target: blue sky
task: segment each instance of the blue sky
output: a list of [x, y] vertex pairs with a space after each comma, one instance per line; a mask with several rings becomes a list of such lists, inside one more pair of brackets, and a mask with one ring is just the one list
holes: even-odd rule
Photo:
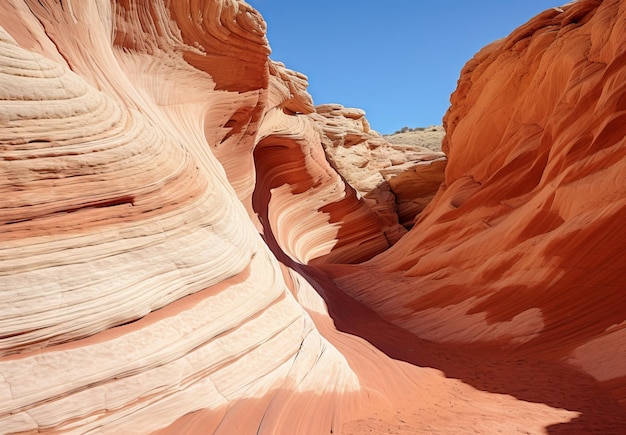
[[268, 25], [268, 37], [272, 51], [271, 58], [285, 63], [287, 67], [301, 72], [309, 77], [309, 90], [315, 104], [338, 103], [348, 107], [358, 107], [365, 110], [372, 128], [384, 134], [393, 132], [405, 126], [414, 127], [439, 124], [449, 105], [449, 96], [455, 88], [461, 68], [483, 46], [506, 35], [535, 15], [546, 9], [564, 4], [569, 0], [441, 0], [435, 1], [405, 0], [246, 0], [261, 13]]

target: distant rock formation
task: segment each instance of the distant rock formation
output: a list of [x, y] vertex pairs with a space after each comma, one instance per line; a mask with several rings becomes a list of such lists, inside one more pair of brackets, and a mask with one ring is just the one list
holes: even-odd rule
[[413, 224], [416, 217], [433, 198], [443, 180], [446, 160], [444, 154], [440, 151], [443, 127], [427, 133], [418, 132], [388, 137], [383, 137], [377, 132], [371, 129], [362, 110], [345, 108], [336, 104], [328, 104], [316, 107], [317, 120], [323, 129], [322, 142], [329, 160], [333, 166], [366, 201], [369, 206], [383, 222], [385, 235], [391, 243], [395, 243]]
[[411, 145], [429, 149], [433, 151], [441, 151], [442, 141], [445, 135], [445, 130], [441, 124], [437, 126], [421, 127], [410, 128], [406, 126], [392, 134], [384, 135], [385, 140], [393, 144]]
[[392, 430], [412, 432], [544, 432], [560, 424], [568, 432], [615, 432], [626, 424], [626, 317], [625, 290], [626, 238], [621, 228], [626, 216], [625, 3], [589, 0], [544, 12], [506, 38], [483, 49], [465, 67], [445, 120], [447, 157], [409, 145], [391, 144], [371, 129], [362, 111], [335, 105], [315, 106], [307, 91], [307, 77], [271, 60], [263, 18], [243, 0], [93, 0], [6, 0], [0, 8], [0, 432], [127, 433], [382, 433]]

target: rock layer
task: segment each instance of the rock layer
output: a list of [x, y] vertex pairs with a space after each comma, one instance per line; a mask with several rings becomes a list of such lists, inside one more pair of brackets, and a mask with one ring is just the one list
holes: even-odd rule
[[413, 230], [392, 248], [362, 267], [332, 271], [343, 288], [392, 322], [424, 338], [452, 343], [479, 343], [546, 360], [566, 361], [599, 379], [622, 403], [626, 395], [626, 366], [618, 362], [626, 360], [624, 337], [625, 318], [626, 237], [621, 227], [626, 215], [626, 107], [624, 103], [626, 5], [619, 1], [580, 1], [563, 8], [545, 11], [507, 37], [484, 48], [464, 68], [444, 122], [447, 132], [443, 147], [449, 157], [443, 188], [422, 214]]
[[[330, 163], [366, 201], [369, 206], [377, 215], [383, 224], [386, 237], [391, 243], [395, 243], [413, 224], [416, 217], [433, 198], [443, 180], [446, 159], [444, 154], [419, 145], [402, 143], [401, 138], [393, 143], [389, 142], [376, 131], [371, 129], [363, 111], [358, 109], [345, 108], [337, 103], [317, 106], [314, 118], [323, 129], [322, 142]], [[439, 130], [425, 141], [430, 146], [443, 136]]]
[[[0, 124], [2, 191], [0, 257], [2, 308], [0, 314], [0, 373], [2, 378], [0, 424], [3, 432], [48, 430], [144, 433], [169, 425], [184, 414], [203, 409], [220, 409], [236, 400], [270, 397], [271, 390], [330, 395], [358, 390], [360, 382], [343, 357], [319, 333], [310, 318], [289, 291], [277, 261], [264, 244], [237, 194], [244, 203], [253, 185], [252, 142], [268, 91], [268, 49], [260, 16], [243, 2], [206, 2], [199, 29], [195, 3], [143, 2], [11, 2], [0, 5], [3, 29], [0, 40], [2, 119]], [[251, 168], [241, 179], [227, 180], [231, 161], [218, 161], [219, 147], [236, 137], [237, 146], [247, 151], [235, 163]], [[230, 83], [230, 71], [251, 64], [265, 75], [247, 74]], [[20, 27], [8, 21], [8, 17], [24, 17]], [[325, 416], [317, 423], [323, 427], [332, 425]]]
[[271, 60], [262, 17], [243, 1], [98, 0], [94, 1], [11, 0], [0, 3], [0, 388], [0, 431], [5, 432], [240, 433], [489, 432], [523, 433], [551, 430], [616, 432], [626, 424], [624, 378], [624, 241], [619, 226], [624, 217], [624, 23], [626, 12], [621, 1], [586, 1], [542, 14], [506, 38], [484, 49], [464, 69], [447, 118], [445, 184], [438, 185], [445, 160], [434, 154], [387, 143], [369, 127], [362, 111], [331, 105], [315, 106], [306, 91], [307, 77]]

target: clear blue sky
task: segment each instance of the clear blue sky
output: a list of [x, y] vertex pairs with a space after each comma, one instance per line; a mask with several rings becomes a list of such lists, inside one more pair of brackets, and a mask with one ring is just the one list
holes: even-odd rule
[[414, 127], [439, 124], [449, 105], [449, 96], [455, 88], [462, 66], [483, 46], [506, 35], [535, 15], [546, 9], [567, 3], [568, 0], [441, 0], [434, 1], [412, 0], [246, 0], [263, 15], [268, 26], [268, 37], [272, 51], [271, 58], [285, 63], [287, 67], [304, 73], [309, 79], [309, 90], [315, 104], [338, 103], [348, 107], [358, 107], [365, 110], [372, 128], [384, 134], [393, 132], [405, 126]]

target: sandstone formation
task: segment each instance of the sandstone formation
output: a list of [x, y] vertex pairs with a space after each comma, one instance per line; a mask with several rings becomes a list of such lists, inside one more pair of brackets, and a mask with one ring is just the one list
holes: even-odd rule
[[[235, 400], [271, 397], [268, 392], [335, 394], [359, 390], [359, 380], [344, 358], [319, 334], [309, 316], [288, 290], [280, 266], [260, 237], [244, 206], [254, 186], [252, 150], [268, 95], [269, 53], [261, 17], [244, 2], [207, 2], [203, 11], [193, 2], [33, 2], [11, 1], [0, 5], [3, 30], [0, 39], [1, 66], [2, 239], [0, 251], [1, 291], [0, 427], [4, 433], [44, 430], [144, 433], [167, 426], [185, 414], [202, 409], [223, 409]], [[311, 419], [323, 427], [329, 425], [330, 415], [311, 413]], [[262, 413], [255, 419], [249, 415], [248, 424], [258, 426]], [[233, 80], [232, 71], [250, 71]]]
[[442, 182], [446, 161], [445, 156], [440, 150], [443, 127], [427, 135], [414, 134], [410, 141], [403, 141], [407, 135], [399, 135], [393, 138], [393, 144], [377, 132], [371, 129], [363, 111], [359, 109], [349, 109], [337, 104], [317, 105], [314, 118], [322, 128], [322, 143], [331, 164], [362, 197], [383, 223], [383, 229], [388, 240], [394, 244], [412, 226], [416, 217], [432, 199]]
[[315, 106], [306, 91], [307, 77], [271, 60], [263, 17], [242, 0], [6, 0], [0, 8], [0, 433], [313, 433], [544, 433], [619, 433], [626, 425], [626, 314], [625, 289], [626, 239], [620, 225], [626, 216], [626, 56], [626, 5], [618, 0], [588, 0], [543, 13], [507, 37], [485, 48], [465, 66], [445, 121], [447, 162], [441, 155], [406, 145], [392, 145], [370, 128], [362, 111], [331, 105]]
[[429, 340], [451, 343], [472, 343], [505, 348], [517, 355], [531, 356], [542, 361], [563, 361], [594, 377], [620, 402], [626, 401], [626, 298], [626, 235], [621, 227], [626, 218], [626, 43], [626, 6], [625, 2], [588, 0], [544, 12], [505, 38], [482, 49], [464, 68], [444, 122], [447, 133], [443, 147], [449, 159], [442, 188], [412, 231], [392, 248], [359, 268], [337, 268], [331, 272], [343, 289], [393, 323]]

